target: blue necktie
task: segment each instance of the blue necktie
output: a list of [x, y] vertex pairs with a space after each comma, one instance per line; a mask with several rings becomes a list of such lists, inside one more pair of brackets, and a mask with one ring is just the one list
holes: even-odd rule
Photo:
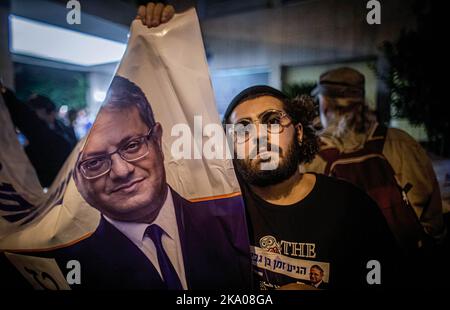
[[172, 290], [181, 290], [182, 286], [179, 278], [168, 256], [163, 247], [161, 239], [163, 232], [162, 228], [155, 224], [153, 224], [146, 229], [146, 234], [151, 238], [155, 245], [159, 265], [162, 276], [168, 288]]

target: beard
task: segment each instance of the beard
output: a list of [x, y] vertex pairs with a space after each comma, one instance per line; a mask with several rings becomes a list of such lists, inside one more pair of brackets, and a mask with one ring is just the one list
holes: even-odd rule
[[[247, 184], [253, 185], [259, 187], [265, 187], [277, 184], [288, 179], [299, 169], [298, 165], [302, 162], [301, 153], [301, 147], [294, 139], [288, 148], [285, 154], [283, 150], [279, 148], [280, 159], [278, 167], [272, 170], [263, 170], [260, 168], [261, 162], [256, 159], [237, 159], [235, 162], [236, 168], [239, 175]], [[269, 151], [272, 145], [267, 145]]]

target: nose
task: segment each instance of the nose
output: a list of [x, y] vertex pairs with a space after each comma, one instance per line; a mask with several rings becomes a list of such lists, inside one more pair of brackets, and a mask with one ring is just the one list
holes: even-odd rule
[[246, 127], [249, 137], [248, 141], [252, 142], [256, 142], [256, 140], [267, 137], [268, 134], [267, 127], [266, 125], [256, 124], [251, 124]]
[[270, 139], [270, 134], [268, 133], [268, 129], [267, 125], [256, 124], [255, 127], [255, 133], [252, 137], [252, 144], [259, 148], [263, 148], [267, 147], [267, 145]]
[[111, 179], [116, 180], [128, 178], [134, 171], [134, 166], [133, 164], [126, 161], [119, 156], [119, 154], [115, 154], [111, 156], [111, 168], [110, 175]]
[[257, 137], [267, 137], [268, 131], [268, 127], [269, 126], [258, 123], [256, 125], [255, 123], [256, 129], [256, 133]]
[[268, 144], [268, 137], [267, 126], [265, 126], [258, 124], [253, 124], [249, 133], [249, 139], [248, 139], [246, 144], [245, 145], [245, 151], [246, 157], [253, 158], [255, 158], [259, 150], [263, 148], [267, 148]]

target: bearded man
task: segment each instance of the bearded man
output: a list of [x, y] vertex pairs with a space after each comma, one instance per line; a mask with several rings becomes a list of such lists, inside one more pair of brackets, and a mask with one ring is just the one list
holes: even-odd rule
[[[235, 155], [234, 163], [243, 193], [247, 214], [253, 265], [256, 278], [261, 289], [287, 288], [292, 289], [316, 289], [311, 286], [308, 271], [314, 266], [322, 268], [324, 276], [323, 281], [328, 283], [330, 288], [350, 287], [354, 288], [377, 287], [391, 284], [389, 277], [397, 266], [398, 248], [386, 222], [374, 201], [365, 193], [347, 182], [315, 173], [302, 173], [302, 165], [312, 160], [319, 148], [317, 136], [311, 124], [315, 116], [312, 98], [305, 96], [290, 100], [283, 93], [268, 86], [253, 86], [243, 91], [233, 99], [224, 115], [224, 123], [233, 128], [233, 148]], [[244, 150], [244, 155], [238, 156], [238, 149]], [[269, 162], [277, 161], [270, 168]]]

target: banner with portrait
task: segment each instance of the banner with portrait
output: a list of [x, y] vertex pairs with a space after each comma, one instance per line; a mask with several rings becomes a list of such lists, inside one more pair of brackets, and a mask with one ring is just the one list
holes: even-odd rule
[[[87, 137], [79, 142], [50, 188], [44, 193], [30, 163], [17, 140], [15, 130], [5, 107], [0, 103], [2, 129], [0, 135], [2, 149], [0, 161], [0, 250], [3, 254], [0, 263], [9, 277], [19, 276], [37, 289], [126, 288], [190, 289], [203, 288], [248, 287], [250, 283], [250, 257], [243, 203], [231, 160], [225, 156], [224, 143], [225, 139], [216, 108], [198, 21], [195, 9], [174, 16], [169, 23], [148, 30], [139, 20], [133, 21], [127, 49], [109, 88], [106, 98]], [[170, 268], [160, 262], [163, 255], [168, 255]], [[175, 269], [176, 280], [168, 280]], [[82, 270], [80, 275], [73, 270]], [[157, 247], [162, 244], [163, 252]]]

